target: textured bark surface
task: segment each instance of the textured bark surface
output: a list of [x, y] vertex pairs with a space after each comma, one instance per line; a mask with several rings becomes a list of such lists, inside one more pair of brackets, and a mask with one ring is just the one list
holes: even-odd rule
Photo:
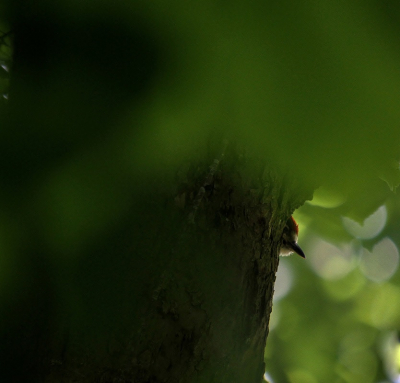
[[[47, 344], [37, 359], [41, 364], [40, 373], [46, 382], [215, 382], [261, 383], [264, 368], [263, 355], [267, 337], [276, 271], [279, 263], [278, 251], [282, 229], [288, 216], [308, 196], [292, 195], [293, 185], [285, 184], [284, 180], [262, 165], [257, 166], [247, 158], [228, 145], [220, 154], [201, 163], [184, 166], [179, 173], [175, 191], [168, 195], [156, 192], [146, 194], [135, 209], [136, 218], [124, 233], [112, 238], [99, 264], [80, 265], [71, 277], [76, 280], [91, 310], [91, 318], [70, 323], [50, 334], [51, 345]], [[122, 241], [123, 245], [118, 247], [115, 240]]]

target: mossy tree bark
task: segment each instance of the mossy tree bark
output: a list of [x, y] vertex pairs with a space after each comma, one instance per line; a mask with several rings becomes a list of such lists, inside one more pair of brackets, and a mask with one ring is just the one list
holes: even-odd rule
[[[135, 206], [114, 232], [100, 239], [75, 266], [63, 271], [61, 286], [70, 292], [62, 299], [54, 297], [57, 288], [48, 281], [54, 277], [54, 271], [48, 265], [35, 274], [34, 278], [43, 280], [45, 274], [48, 283], [45, 298], [50, 302], [39, 316], [34, 307], [30, 307], [29, 318], [36, 326], [28, 326], [31, 341], [23, 361], [32, 380], [34, 374], [47, 382], [191, 382], [255, 382], [261, 382], [264, 369], [263, 355], [267, 337], [281, 234], [286, 219], [307, 197], [306, 192], [302, 194], [268, 167], [238, 153], [238, 149], [229, 144], [219, 155], [207, 157], [203, 162], [182, 167], [175, 182], [175, 188], [165, 188], [153, 183], [137, 200]], [[20, 334], [20, 343], [24, 343], [25, 332]]]
[[267, 337], [281, 234], [287, 217], [308, 197], [307, 193], [263, 164], [240, 154], [234, 145], [228, 145], [221, 153], [204, 157], [204, 161], [183, 165], [172, 182], [151, 181], [143, 190], [125, 216], [112, 230], [94, 239], [81, 257], [73, 263], [60, 262], [41, 242], [31, 242], [24, 255], [30, 262], [29, 280], [24, 282], [24, 294], [19, 294], [4, 317], [6, 333], [2, 335], [2, 361], [8, 361], [4, 370], [6, 377], [17, 376], [20, 381], [69, 382], [212, 382], [261, 382], [264, 369], [263, 355]]

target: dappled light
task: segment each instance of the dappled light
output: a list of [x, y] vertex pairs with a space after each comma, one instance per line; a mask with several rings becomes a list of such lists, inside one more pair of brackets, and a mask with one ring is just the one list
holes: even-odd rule
[[365, 239], [370, 239], [375, 237], [382, 231], [386, 224], [387, 218], [387, 210], [385, 206], [381, 206], [378, 210], [364, 220], [363, 224], [359, 224], [359, 223], [351, 219], [346, 217], [342, 217], [343, 224], [346, 229], [350, 234], [356, 238]]
[[394, 275], [398, 268], [399, 262], [399, 253], [397, 247], [392, 240], [386, 237], [374, 246], [371, 251], [364, 248], [363, 249], [360, 262], [360, 267], [365, 276], [375, 282], [382, 282], [389, 279]]
[[263, 376], [263, 380], [268, 383], [275, 383], [271, 376], [266, 372], [265, 372]]
[[325, 208], [335, 208], [341, 205], [346, 201], [346, 197], [338, 192], [334, 192], [334, 191], [321, 187], [314, 192], [312, 200], [307, 202], [310, 204], [315, 206], [319, 206]]
[[[400, 329], [399, 242], [397, 219], [388, 220], [388, 208], [383, 204], [361, 223], [343, 216], [338, 220], [326, 212], [341, 208], [341, 204], [329, 207], [326, 202], [324, 210], [318, 210], [320, 217], [309, 214], [313, 211], [306, 205], [297, 212], [301, 224], [300, 229], [299, 242], [307, 255], [305, 262], [297, 263], [295, 258], [281, 259], [282, 274], [277, 274], [277, 292], [284, 286], [285, 298], [274, 300], [274, 309], [271, 319], [273, 325], [266, 351], [266, 359], [267, 367], [277, 363], [282, 369], [292, 365], [290, 356], [280, 356], [278, 350], [286, 344], [296, 347], [300, 347], [301, 340], [297, 331], [299, 327], [305, 330], [312, 325], [311, 333], [323, 332], [323, 346], [314, 343], [311, 349], [320, 351], [325, 364], [309, 367], [301, 373], [295, 374], [289, 368], [283, 375], [274, 368], [268, 371], [275, 380], [279, 377], [286, 382], [313, 382], [313, 376], [318, 376], [317, 381], [333, 381], [336, 376], [346, 382], [374, 383], [393, 382], [400, 382], [399, 343], [398, 333]], [[324, 233], [324, 225], [337, 228], [341, 225], [345, 234], [339, 234], [340, 240], [326, 239], [319, 233]], [[395, 203], [391, 202], [391, 212], [397, 217], [399, 212], [392, 209]], [[289, 283], [287, 277], [288, 266], [292, 276]], [[313, 225], [313, 220], [317, 220], [318, 225]]]
[[353, 256], [354, 253], [351, 245], [344, 245], [340, 248], [328, 242], [316, 238], [309, 246], [310, 252], [310, 264], [315, 272], [321, 277], [328, 279], [338, 279], [343, 277], [353, 269], [357, 265]]
[[396, 383], [400, 382], [400, 348], [399, 335], [398, 331], [387, 331], [382, 335], [379, 347], [380, 354], [382, 358], [385, 371], [388, 376], [392, 382]]
[[366, 284], [365, 278], [360, 272], [358, 268], [355, 268], [352, 272], [341, 278], [333, 280], [325, 279], [322, 282], [323, 291], [329, 300], [339, 302], [343, 302], [348, 301], [352, 299], [356, 299]]
[[293, 283], [293, 273], [290, 265], [288, 261], [284, 259], [281, 259], [278, 271], [276, 275], [275, 290], [274, 297], [274, 301], [277, 301], [287, 295], [291, 288]]

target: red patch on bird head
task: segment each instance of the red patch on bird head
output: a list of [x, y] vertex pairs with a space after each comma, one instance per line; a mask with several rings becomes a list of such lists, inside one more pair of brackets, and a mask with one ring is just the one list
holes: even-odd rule
[[294, 216], [291, 216], [291, 220], [293, 225], [293, 227], [297, 235], [298, 235], [299, 230], [298, 229], [298, 225], [293, 217]]

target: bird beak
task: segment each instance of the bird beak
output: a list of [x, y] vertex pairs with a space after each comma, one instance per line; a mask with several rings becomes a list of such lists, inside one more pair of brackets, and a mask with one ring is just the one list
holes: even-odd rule
[[306, 258], [304, 253], [300, 247], [297, 243], [293, 242], [294, 243], [290, 243], [290, 245], [293, 251], [296, 253], [300, 256], [304, 258]]

